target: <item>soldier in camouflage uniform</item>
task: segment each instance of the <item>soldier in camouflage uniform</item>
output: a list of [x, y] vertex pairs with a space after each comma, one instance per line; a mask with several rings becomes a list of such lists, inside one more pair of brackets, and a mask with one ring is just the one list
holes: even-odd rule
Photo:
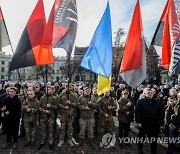
[[[19, 129], [18, 136], [21, 137], [25, 136], [26, 135], [25, 131], [24, 122], [24, 112], [22, 112], [21, 116]], [[18, 96], [21, 102], [21, 104], [22, 106], [24, 102], [27, 101], [28, 97], [27, 90], [25, 87], [25, 89], [21, 89], [20, 92], [20, 94]]]
[[98, 135], [98, 125], [99, 121], [98, 123], [99, 115], [98, 103], [97, 103], [99, 98], [99, 97], [97, 93], [97, 89], [95, 87], [93, 90], [93, 95], [91, 95], [92, 101], [97, 104], [97, 107], [95, 110], [95, 115], [94, 113], [95, 119], [95, 135]]
[[38, 150], [40, 150], [45, 144], [45, 142], [47, 138], [47, 134], [48, 134], [49, 148], [51, 150], [53, 150], [53, 142], [54, 126], [55, 118], [57, 107], [56, 97], [54, 95], [53, 97], [52, 88], [51, 86], [47, 86], [47, 93], [42, 96], [40, 100], [40, 108], [39, 106], [40, 114], [40, 123], [42, 136], [41, 140], [41, 144], [39, 145]]
[[[55, 121], [59, 120], [58, 117], [58, 111], [57, 109], [55, 113], [54, 124], [54, 137], [56, 137], [57, 126], [57, 122]], [[56, 101], [57, 103], [58, 94], [57, 94], [55, 86], [54, 85], [50, 87], [52, 87], [52, 94], [56, 97]]]
[[59, 149], [64, 144], [65, 132], [65, 127], [67, 123], [67, 127], [68, 143], [71, 147], [74, 147], [74, 143], [72, 142], [73, 138], [72, 136], [73, 134], [73, 127], [74, 113], [77, 99], [73, 92], [69, 89], [70, 85], [68, 84], [66, 84], [65, 89], [59, 96], [57, 100], [58, 104], [58, 109], [60, 117], [61, 126], [60, 131], [60, 137], [59, 144], [57, 146]]
[[98, 101], [99, 111], [99, 124], [98, 128], [99, 140], [100, 141], [99, 144], [100, 147], [103, 147], [103, 145], [101, 141], [102, 138], [105, 133], [105, 129], [106, 131], [107, 129], [108, 133], [113, 133], [114, 131], [114, 126], [113, 115], [113, 111], [117, 109], [117, 104], [115, 100], [115, 99], [110, 96], [110, 91], [109, 91], [105, 93], [104, 92], [104, 96], [100, 97]]
[[82, 144], [84, 140], [85, 136], [85, 131], [87, 127], [88, 130], [88, 137], [90, 140], [90, 144], [93, 149], [94, 147], [94, 143], [92, 139], [94, 138], [94, 126], [95, 124], [94, 113], [97, 107], [97, 104], [93, 102], [92, 98], [91, 100], [90, 90], [87, 86], [84, 90], [84, 95], [79, 97], [78, 102], [78, 106], [80, 110], [80, 120], [79, 118], [80, 131], [79, 136], [80, 140], [80, 144]]
[[36, 98], [35, 100], [35, 92], [33, 91], [28, 91], [28, 100], [23, 102], [22, 109], [23, 114], [24, 112], [24, 124], [26, 135], [26, 141], [25, 146], [29, 146], [31, 144], [34, 148], [35, 144], [35, 129], [37, 122], [37, 114], [39, 102]]

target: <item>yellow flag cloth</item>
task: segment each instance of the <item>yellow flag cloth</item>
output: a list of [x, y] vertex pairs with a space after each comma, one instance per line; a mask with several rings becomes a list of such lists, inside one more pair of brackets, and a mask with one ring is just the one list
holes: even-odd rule
[[98, 75], [98, 82], [97, 91], [98, 95], [100, 95], [104, 93], [109, 91], [111, 87], [111, 76], [108, 78], [103, 77], [105, 76]]

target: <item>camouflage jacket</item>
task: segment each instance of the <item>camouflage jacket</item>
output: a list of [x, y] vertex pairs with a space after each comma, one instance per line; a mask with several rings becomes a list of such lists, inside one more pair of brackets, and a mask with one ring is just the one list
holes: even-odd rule
[[[78, 107], [80, 110], [80, 118], [86, 119], [93, 118], [94, 118], [94, 113], [97, 108], [97, 103], [93, 102], [92, 97], [91, 98], [87, 96], [80, 96], [78, 100]], [[87, 107], [89, 107], [89, 110], [84, 109]]]
[[[37, 114], [39, 107], [39, 101], [36, 99], [28, 99], [25, 103], [25, 100], [22, 105], [22, 111], [24, 114], [24, 122], [36, 122], [37, 120]], [[29, 106], [27, 107], [30, 108], [30, 112], [26, 112], [25, 106]]]
[[167, 124], [168, 124], [172, 123], [178, 130], [180, 127], [180, 101], [178, 102], [173, 106], [171, 105], [168, 106], [165, 112], [165, 120]]
[[[51, 118], [53, 118], [54, 119], [56, 115], [57, 105], [56, 97], [51, 94], [45, 94], [41, 97], [40, 102], [39, 108], [40, 114], [40, 118], [46, 119]], [[48, 102], [51, 106], [49, 107], [47, 107]], [[48, 111], [49, 111], [49, 113], [45, 112]]]
[[175, 114], [174, 116], [175, 120], [174, 118], [175, 124], [175, 125], [177, 128], [178, 130], [180, 127], [180, 99], [175, 106], [174, 109]]
[[[103, 96], [99, 98], [98, 103], [99, 109], [100, 115], [99, 113], [100, 118], [105, 118], [105, 114], [108, 114], [108, 117], [105, 119], [112, 119], [113, 117], [113, 111], [117, 109], [117, 105], [115, 99], [110, 96], [106, 97], [107, 96]], [[108, 109], [108, 106], [112, 108], [110, 109]]]
[[19, 94], [18, 96], [21, 102], [22, 105], [25, 101], [29, 100], [28, 99], [28, 95], [26, 94]]
[[[133, 117], [134, 113], [134, 106], [132, 102], [127, 98], [128, 99], [122, 98], [120, 98], [118, 102], [119, 107], [118, 114], [118, 118], [121, 122], [128, 123], [129, 123], [133, 120], [134, 116]], [[129, 106], [126, 104], [130, 101], [131, 102], [131, 106]], [[126, 112], [130, 112], [129, 113], [127, 116]]]
[[[70, 116], [74, 115], [76, 105], [77, 99], [77, 98], [73, 92], [71, 90], [69, 93], [65, 91], [63, 91], [59, 96], [57, 99], [58, 109], [60, 116], [68, 116], [66, 115]], [[67, 102], [68, 98], [70, 100], [71, 104], [68, 104]], [[66, 106], [70, 107], [68, 108], [70, 109], [65, 109]]]
[[93, 101], [96, 105], [96, 107], [95, 112], [99, 112], [98, 99], [101, 98], [97, 95], [98, 96], [92, 95], [91, 94], [92, 103]]

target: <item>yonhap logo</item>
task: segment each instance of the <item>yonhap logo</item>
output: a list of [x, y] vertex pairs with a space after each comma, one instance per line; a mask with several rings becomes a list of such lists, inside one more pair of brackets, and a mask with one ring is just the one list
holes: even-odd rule
[[114, 146], [116, 142], [116, 138], [115, 133], [109, 133], [105, 134], [102, 138], [102, 143], [104, 148], [109, 148]]

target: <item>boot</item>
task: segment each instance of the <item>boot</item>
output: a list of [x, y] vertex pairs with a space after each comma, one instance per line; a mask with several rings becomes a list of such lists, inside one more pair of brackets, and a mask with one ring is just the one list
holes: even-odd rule
[[12, 149], [16, 149], [17, 147], [17, 143], [13, 143], [12, 148]]
[[143, 149], [138, 149], [138, 154], [143, 154], [143, 152], [144, 154]]
[[92, 139], [91, 138], [89, 142], [92, 149], [96, 148], [95, 141]]
[[53, 151], [54, 149], [53, 144], [49, 144], [49, 150]]
[[25, 142], [24, 147], [28, 147], [31, 143], [30, 141], [26, 141], [26, 144]]
[[68, 140], [68, 143], [72, 149], [74, 146], [74, 142], [73, 144], [72, 140]]
[[45, 145], [45, 143], [41, 143], [37, 149], [38, 151], [44, 147]]
[[83, 145], [84, 141], [84, 139], [80, 138], [79, 140], [79, 144], [80, 146]]
[[102, 142], [99, 142], [99, 147], [102, 148], [104, 147]]
[[59, 148], [61, 148], [64, 143], [64, 140], [60, 140], [58, 145], [56, 146]]
[[31, 141], [31, 147], [35, 147], [35, 141]]

